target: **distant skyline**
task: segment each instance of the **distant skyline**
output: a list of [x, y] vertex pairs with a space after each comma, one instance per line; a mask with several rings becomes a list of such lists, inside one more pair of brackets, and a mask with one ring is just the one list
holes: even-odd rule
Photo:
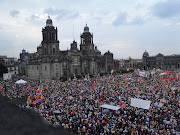
[[94, 43], [103, 55], [108, 50], [114, 54], [114, 59], [126, 59], [130, 57], [135, 59], [142, 58], [142, 54], [146, 50], [151, 57], [161, 53], [165, 55], [180, 54], [180, 0], [112, 0], [114, 1], [106, 0], [91, 0], [87, 1], [81, 0], [25, 0], [26, 1], [18, 0], [0, 0], [0, 10], [1, 8], [0, 17], [1, 15], [0, 24], [0, 55], [6, 55], [9, 57], [18, 57], [23, 48], [29, 53], [33, 53], [37, 51], [37, 47], [42, 42], [42, 35], [41, 31], [45, 24], [49, 14], [53, 21], [53, 25], [58, 28], [58, 38], [60, 42], [60, 50], [65, 50], [70, 49], [70, 44], [75, 40], [78, 44], [78, 49], [80, 42], [80, 33], [83, 33], [84, 26], [87, 24], [91, 32], [94, 36]]

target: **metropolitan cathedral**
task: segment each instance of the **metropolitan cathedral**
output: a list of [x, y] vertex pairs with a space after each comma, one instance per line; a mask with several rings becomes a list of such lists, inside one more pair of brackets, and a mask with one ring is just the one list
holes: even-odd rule
[[89, 27], [87, 25], [84, 27], [84, 31], [80, 36], [80, 46], [78, 50], [78, 46], [75, 40], [70, 44], [70, 50], [60, 50], [59, 45], [60, 43], [58, 39], [58, 33], [57, 27], [54, 27], [53, 24], [52, 20], [48, 15], [48, 19], [46, 21], [46, 25], [42, 30], [42, 39], [41, 43], [37, 48], [37, 52], [33, 53], [26, 53], [24, 49], [20, 55], [20, 56], [23, 60], [23, 56], [28, 55], [28, 60], [27, 65], [25, 70], [27, 78], [36, 79], [40, 78], [49, 79], [53, 79], [58, 78], [63, 76], [72, 77], [78, 75], [82, 75], [91, 74], [93, 75], [101, 73], [110, 72], [114, 67], [113, 54], [108, 51], [103, 55], [101, 55], [101, 53], [97, 48], [97, 46], [94, 46], [93, 39], [93, 34], [89, 31]]

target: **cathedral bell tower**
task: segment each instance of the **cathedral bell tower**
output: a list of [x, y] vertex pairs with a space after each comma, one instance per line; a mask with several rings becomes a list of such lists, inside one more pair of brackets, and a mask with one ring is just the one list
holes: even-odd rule
[[83, 54], [91, 55], [94, 51], [93, 36], [94, 35], [89, 32], [89, 26], [88, 28], [87, 23], [85, 27], [84, 26], [84, 31], [82, 35], [81, 33], [80, 39], [81, 43], [80, 46], [80, 50], [81, 50]]
[[51, 19], [49, 15], [48, 18], [46, 21], [46, 25], [43, 29], [42, 27], [42, 43], [41, 41], [42, 47], [42, 54], [45, 55], [55, 55], [59, 54], [59, 44], [57, 31], [58, 31], [56, 26], [56, 29], [53, 25], [52, 19]]

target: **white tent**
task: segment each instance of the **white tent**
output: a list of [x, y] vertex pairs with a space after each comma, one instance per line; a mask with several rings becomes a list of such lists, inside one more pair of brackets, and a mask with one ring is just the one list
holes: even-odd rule
[[121, 108], [119, 106], [115, 106], [106, 104], [102, 105], [100, 107], [112, 110], [117, 110]]
[[28, 82], [21, 79], [17, 81], [14, 83], [19, 84], [24, 84]]
[[131, 106], [132, 106], [145, 109], [149, 109], [150, 107], [151, 101], [147, 100], [144, 100], [135, 98], [131, 98]]

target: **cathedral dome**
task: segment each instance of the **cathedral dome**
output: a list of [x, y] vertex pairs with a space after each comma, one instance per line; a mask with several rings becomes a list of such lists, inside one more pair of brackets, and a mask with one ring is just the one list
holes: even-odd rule
[[149, 55], [149, 53], [145, 50], [144, 54], [143, 52], [143, 57], [148, 57]]
[[51, 18], [50, 17], [49, 15], [48, 18], [46, 22], [46, 26], [53, 26], [53, 23]]
[[86, 23], [86, 26], [84, 28], [84, 32], [89, 32], [89, 28]]

